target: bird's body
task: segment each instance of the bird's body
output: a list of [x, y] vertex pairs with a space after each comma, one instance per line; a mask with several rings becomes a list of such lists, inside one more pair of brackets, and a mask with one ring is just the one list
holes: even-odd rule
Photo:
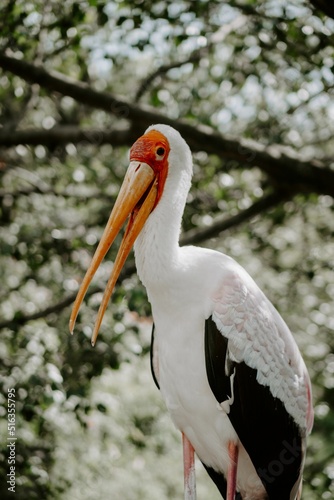
[[[179, 276], [172, 289], [166, 281], [163, 294], [150, 293], [156, 287], [147, 285], [148, 294], [151, 302], [153, 318], [155, 323], [153, 354], [153, 369], [167, 408], [176, 427], [188, 437], [201, 461], [207, 466], [221, 472], [226, 476], [229, 464], [228, 443], [232, 440], [238, 443], [238, 437], [230, 422], [226, 413], [218, 403], [209, 385], [206, 368], [204, 341], [205, 319], [211, 315], [214, 308], [214, 298], [210, 296], [210, 284], [216, 283], [216, 292], [224, 281], [223, 276], [228, 274], [228, 267], [235, 264], [231, 259], [218, 253], [191, 247], [180, 248], [180, 264], [183, 268], [180, 274], [175, 268], [175, 275]], [[249, 490], [252, 500], [263, 499], [264, 489], [245, 450], [242, 446], [239, 452], [239, 469], [238, 486], [241, 491]], [[197, 270], [200, 263], [203, 274], [194, 273], [193, 265]], [[185, 297], [190, 300], [185, 302]]]
[[[133, 165], [129, 175], [129, 187], [133, 184], [132, 177], [136, 176], [149, 165], [153, 170], [156, 181], [147, 181], [132, 206], [130, 220], [120, 251], [115, 264], [115, 276], [111, 277], [96, 327], [95, 340], [106, 304], [130, 245], [135, 241], [135, 255], [138, 274], [146, 289], [151, 306], [155, 328], [152, 349], [152, 363], [153, 373], [173, 422], [188, 439], [219, 489], [224, 498], [248, 500], [298, 500], [300, 496], [306, 437], [312, 428], [313, 416], [309, 376], [292, 334], [279, 314], [245, 270], [229, 257], [219, 252], [190, 246], [181, 248], [178, 243], [183, 211], [191, 182], [192, 162], [190, 150], [179, 134], [171, 127], [158, 125], [150, 127], [131, 149], [130, 158]], [[114, 210], [101, 245], [109, 248], [116, 229], [110, 229], [114, 223]], [[91, 271], [78, 299], [79, 305], [92, 275]], [[99, 263], [93, 261], [93, 271]], [[112, 238], [107, 235], [112, 230]]]
[[[229, 419], [229, 405], [234, 403], [227, 398], [218, 402], [209, 384], [205, 356], [205, 322], [211, 317], [222, 329], [225, 322], [226, 339], [230, 339], [230, 351], [258, 372], [259, 383], [267, 385], [274, 396], [281, 400], [300, 427], [301, 442], [305, 439], [308, 425], [307, 418], [310, 405], [308, 394], [308, 375], [303, 361], [287, 327], [273, 307], [250, 277], [234, 260], [223, 254], [209, 250], [192, 247], [179, 248], [178, 259], [174, 260], [172, 269], [167, 262], [160, 262], [162, 271], [157, 282], [143, 281], [147, 289], [155, 325], [152, 363], [154, 372], [167, 408], [176, 427], [188, 437], [201, 461], [207, 466], [227, 477], [229, 463], [228, 444], [232, 441], [239, 444], [237, 487], [243, 499], [260, 500], [267, 498], [264, 486], [254, 466]], [[253, 404], [261, 414], [261, 403], [254, 393]], [[260, 328], [265, 332], [262, 338], [257, 335]], [[261, 448], [261, 436], [257, 436], [257, 445]], [[141, 277], [141, 266], [137, 259], [138, 272]], [[280, 434], [280, 429], [273, 428], [271, 432]], [[284, 496], [278, 496], [279, 500], [284, 500]], [[299, 482], [299, 473], [295, 480]]]

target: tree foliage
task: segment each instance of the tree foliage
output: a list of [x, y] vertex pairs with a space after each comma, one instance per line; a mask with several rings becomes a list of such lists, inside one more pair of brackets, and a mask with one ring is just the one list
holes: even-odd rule
[[[80, 314], [75, 336], [68, 335], [69, 308], [111, 210], [127, 165], [127, 148], [152, 123], [165, 122], [178, 128], [194, 152], [194, 181], [184, 216], [182, 244], [201, 244], [223, 250], [245, 266], [283, 315], [295, 335], [312, 376], [316, 418], [306, 463], [304, 495], [305, 500], [334, 497], [334, 321], [332, 315], [334, 304], [334, 159], [334, 19], [330, 1], [281, 0], [182, 1], [74, 0], [4, 0], [0, 13], [0, 160], [1, 330], [1, 436], [1, 498], [10, 498], [7, 483], [7, 388], [16, 389], [16, 494], [18, 498], [106, 498], [145, 499], [181, 497], [182, 486], [179, 438], [169, 422], [153, 384], [149, 382], [150, 308], [131, 259], [122, 273], [96, 347], [92, 349], [89, 342], [94, 316], [115, 255], [113, 249], [102, 266]], [[199, 497], [219, 498], [203, 472], [199, 472]]]

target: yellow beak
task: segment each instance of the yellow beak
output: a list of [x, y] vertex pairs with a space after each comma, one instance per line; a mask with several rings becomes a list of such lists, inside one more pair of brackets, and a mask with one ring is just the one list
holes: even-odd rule
[[128, 255], [137, 237], [144, 225], [155, 204], [157, 197], [158, 188], [156, 176], [153, 170], [148, 164], [137, 161], [132, 161], [129, 166], [118, 196], [101, 239], [93, 257], [92, 261], [80, 286], [72, 311], [69, 323], [70, 332], [73, 333], [73, 331], [79, 310], [88, 288], [100, 264], [107, 253], [128, 216], [130, 215], [129, 221], [108, 282], [104, 294], [97, 316], [92, 337], [92, 345], [95, 345], [96, 340], [102, 321], [103, 317], [117, 280]]

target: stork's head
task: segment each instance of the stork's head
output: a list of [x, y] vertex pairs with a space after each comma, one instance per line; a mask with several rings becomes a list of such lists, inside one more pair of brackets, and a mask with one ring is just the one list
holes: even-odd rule
[[120, 272], [135, 241], [151, 212], [155, 210], [163, 196], [169, 183], [171, 188], [173, 183], [185, 181], [188, 188], [190, 182], [192, 166], [190, 149], [177, 131], [168, 125], [152, 125], [146, 131], [133, 145], [130, 150], [130, 163], [116, 201], [101, 239], [78, 292], [73, 308], [69, 325], [71, 333], [73, 331], [78, 312], [89, 285], [99, 266], [128, 217], [128, 223], [101, 304], [96, 321], [92, 338], [92, 344], [94, 345], [108, 303]]

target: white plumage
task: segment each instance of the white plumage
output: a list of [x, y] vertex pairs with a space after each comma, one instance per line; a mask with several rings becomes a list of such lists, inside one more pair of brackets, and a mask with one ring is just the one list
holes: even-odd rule
[[[166, 125], [153, 125], [135, 144], [130, 153], [130, 159], [139, 172], [144, 161], [153, 169], [155, 177], [147, 189], [156, 189], [158, 194], [135, 239], [135, 256], [138, 275], [146, 288], [152, 311], [155, 326], [153, 352], [153, 370], [168, 410], [174, 423], [191, 443], [200, 459], [211, 472], [221, 494], [225, 496], [226, 480], [236, 479], [236, 485], [226, 489], [228, 500], [235, 498], [246, 500], [294, 500], [300, 496], [302, 471], [305, 452], [305, 438], [312, 428], [313, 416], [309, 376], [297, 346], [287, 326], [279, 314], [245, 270], [229, 257], [218, 252], [190, 246], [181, 248], [178, 243], [182, 216], [191, 182], [192, 160], [189, 148], [178, 132]], [[141, 209], [142, 201], [134, 203], [131, 217], [135, 220]], [[231, 461], [231, 443], [236, 451], [237, 468]], [[272, 433], [274, 443], [273, 456], [267, 442]], [[165, 180], [161, 182], [163, 169], [167, 168]], [[261, 421], [266, 429], [261, 437]], [[221, 483], [216, 473], [225, 477]], [[257, 438], [259, 443], [259, 454], [256, 447]], [[273, 429], [269, 426], [273, 417]]]

